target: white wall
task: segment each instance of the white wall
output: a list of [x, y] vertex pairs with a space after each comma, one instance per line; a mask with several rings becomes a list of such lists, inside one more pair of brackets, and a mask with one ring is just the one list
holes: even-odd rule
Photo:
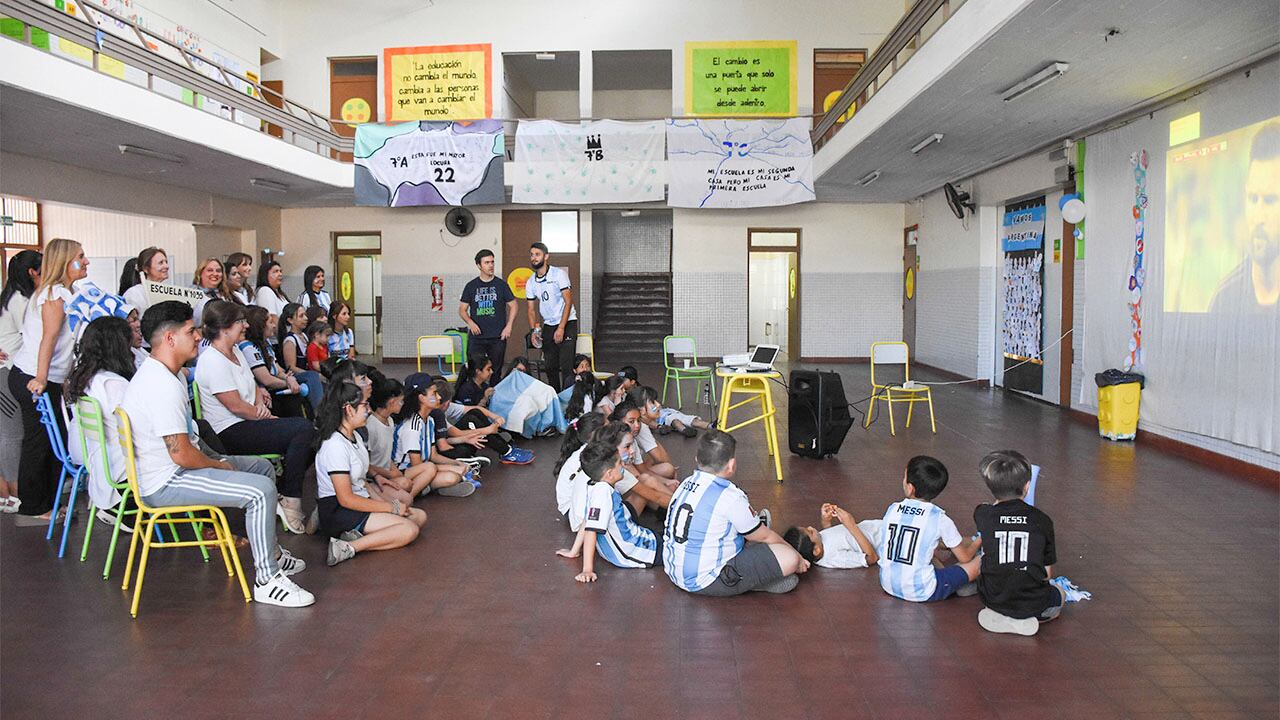
[[[54, 238], [65, 237], [82, 243], [89, 258], [126, 258], [135, 256], [146, 247], [154, 246], [164, 248], [171, 264], [171, 281], [178, 283], [189, 283], [197, 256], [196, 234], [192, 222], [101, 210], [56, 203], [44, 202], [42, 206], [42, 230], [46, 242]], [[119, 277], [118, 272], [108, 285], [99, 285], [111, 292], [117, 291]]]
[[[144, 23], [148, 28], [159, 25], [148, 15], [152, 13], [174, 24], [189, 28], [203, 39], [234, 55], [255, 71], [259, 67], [260, 49], [265, 49], [278, 56], [281, 51], [281, 27], [280, 4], [269, 0], [235, 0], [231, 2], [215, 2], [211, 0], [134, 0], [133, 4], [141, 10], [140, 14], [151, 22]], [[206, 52], [205, 57], [216, 59], [211, 52]]]
[[618, 119], [649, 119], [666, 117], [671, 113], [674, 102], [672, 92], [668, 90], [595, 90], [593, 94], [593, 105], [592, 112], [595, 117]]
[[535, 116], [539, 118], [566, 119], [579, 117], [579, 93], [576, 89], [569, 91], [540, 91], [535, 93]]

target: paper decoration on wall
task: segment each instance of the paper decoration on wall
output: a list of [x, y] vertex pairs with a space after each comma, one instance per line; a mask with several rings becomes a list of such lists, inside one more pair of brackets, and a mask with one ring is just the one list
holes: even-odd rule
[[813, 177], [813, 151], [808, 132], [810, 121], [806, 117], [774, 120], [667, 120], [667, 149], [669, 173], [668, 205], [676, 207], [709, 208], [736, 208], [776, 206], [815, 200]]
[[357, 205], [395, 206], [499, 204], [505, 202], [503, 171], [504, 137], [501, 120], [481, 120], [473, 122], [416, 122], [393, 124], [363, 124], [357, 127], [354, 146], [355, 180], [355, 200]]
[[386, 116], [389, 121], [422, 120], [463, 120], [489, 118], [492, 114], [492, 46], [487, 44], [384, 48], [382, 66]]
[[666, 179], [664, 159], [665, 128], [662, 121], [642, 122], [627, 122], [608, 120], [570, 124], [547, 120], [520, 120], [517, 131], [515, 160], [512, 181], [513, 203], [624, 203], [662, 200]]
[[533, 274], [533, 270], [528, 267], [518, 267], [511, 271], [507, 277], [507, 284], [516, 298], [525, 298], [526, 288], [528, 280]]
[[690, 115], [730, 115], [791, 116], [797, 113], [796, 41], [704, 42], [687, 42], [685, 48], [685, 110]]
[[1145, 279], [1145, 227], [1148, 199], [1146, 186], [1148, 161], [1147, 153], [1144, 149], [1130, 155], [1130, 160], [1135, 180], [1133, 215], [1135, 222], [1135, 247], [1128, 277], [1129, 300], [1128, 305], [1131, 324], [1131, 335], [1128, 346], [1128, 352], [1123, 361], [1124, 371], [1141, 370], [1144, 364], [1142, 341], [1142, 298]]
[[1004, 254], [1003, 278], [1005, 282], [1003, 328], [1004, 384], [1007, 388], [1039, 394], [1043, 391], [1042, 333], [1043, 329], [1043, 284], [1045, 209], [1044, 198], [1006, 209], [1003, 220], [1002, 243]]

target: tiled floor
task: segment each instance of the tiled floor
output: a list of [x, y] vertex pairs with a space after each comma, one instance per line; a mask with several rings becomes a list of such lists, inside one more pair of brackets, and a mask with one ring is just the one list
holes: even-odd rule
[[[471, 499], [428, 498], [425, 534], [407, 550], [367, 554], [334, 569], [324, 567], [324, 544], [316, 538], [289, 537], [283, 542], [312, 566], [296, 579], [319, 597], [315, 607], [299, 611], [244, 604], [218, 562], [203, 565], [193, 550], [153, 555], [139, 618], [131, 621], [120, 583], [122, 556], [109, 583], [99, 578], [107, 533], [96, 532], [89, 563], [57, 558], [42, 534], [0, 518], [0, 712], [5, 718], [122, 717], [239, 718], [243, 717], [740, 718], [1275, 718], [1280, 710], [1280, 548], [1277, 493], [1140, 446], [1108, 443], [1050, 406], [966, 385], [937, 389], [938, 435], [921, 422], [891, 438], [884, 418], [867, 431], [852, 430], [839, 457], [824, 462], [784, 456], [785, 485], [774, 483], [757, 429], [741, 431], [739, 483], [757, 505], [774, 509], [776, 525], [815, 522], [820, 502], [836, 500], [861, 517], [878, 516], [897, 495], [902, 466], [914, 453], [934, 454], [951, 468], [951, 484], [939, 499], [964, 532], [972, 532], [972, 507], [988, 499], [975, 469], [980, 455], [1001, 446], [1019, 449], [1045, 468], [1037, 502], [1056, 522], [1061, 572], [1095, 595], [1031, 638], [989, 635], [976, 624], [977, 597], [924, 606], [893, 600], [880, 591], [874, 571], [814, 570], [792, 594], [718, 600], [693, 597], [676, 590], [661, 572], [602, 568], [599, 584], [575, 584], [573, 563], [553, 554], [572, 539], [556, 512], [550, 474], [559, 441], [529, 443], [540, 455], [533, 467], [494, 469]], [[865, 366], [841, 367], [852, 400], [867, 383]], [[687, 469], [696, 441], [670, 436], [664, 442]]]

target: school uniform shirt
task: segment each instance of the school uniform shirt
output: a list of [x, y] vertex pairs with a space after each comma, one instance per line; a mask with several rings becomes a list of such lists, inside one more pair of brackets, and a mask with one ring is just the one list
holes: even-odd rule
[[443, 408], [438, 408], [430, 412], [430, 419], [435, 430], [441, 438], [447, 438], [449, 428], [452, 424], [448, 418], [447, 409], [448, 405]]
[[1048, 583], [1047, 568], [1057, 562], [1053, 522], [1044, 512], [1019, 498], [990, 505], [979, 505], [974, 512], [975, 525], [982, 538], [982, 557], [978, 588], [986, 606], [1011, 618], [1036, 617], [1057, 600], [1057, 590]]
[[[50, 300], [59, 300], [63, 302], [65, 311], [73, 297], [72, 291], [60, 283], [41, 290], [34, 294], [25, 308], [22, 327], [22, 344], [13, 358], [14, 365], [22, 372], [34, 378], [37, 374], [39, 360], [38, 356], [44, 330], [42, 312], [43, 305]], [[60, 384], [64, 382], [74, 360], [74, 339], [68, 319], [64, 316], [49, 363], [47, 381]]]
[[507, 282], [497, 276], [486, 282], [477, 277], [468, 282], [461, 293], [460, 301], [469, 305], [469, 314], [472, 320], [480, 329], [479, 339], [499, 339], [507, 321], [507, 304], [515, 298]]
[[[555, 490], [558, 510], [563, 515], [569, 515], [574, 493], [574, 476], [579, 473], [581, 465], [581, 455], [585, 445], [575, 450], [566, 460], [557, 476]], [[573, 527], [571, 522], [571, 527], [575, 532], [578, 527]]]
[[657, 556], [657, 539], [654, 532], [635, 523], [620, 494], [606, 482], [588, 480], [585, 502], [583, 528], [597, 533], [596, 548], [600, 556], [615, 566], [625, 568], [648, 568], [655, 564]]
[[290, 333], [285, 336], [281, 349], [281, 358], [284, 359], [284, 345], [291, 344], [295, 347], [295, 353], [296, 363], [299, 370], [307, 370], [307, 349], [309, 344], [305, 337], [299, 333]]
[[273, 289], [265, 285], [258, 288], [254, 298], [253, 304], [268, 310], [267, 312], [280, 316], [288, 302], [287, 298], [277, 294]]
[[[79, 409], [75, 402], [67, 405], [71, 415], [67, 422], [68, 436], [67, 448], [74, 462], [86, 467], [89, 475], [88, 491], [92, 501], [97, 508], [112, 508], [119, 502], [121, 496], [109, 483], [124, 483], [126, 475], [125, 462], [118, 438], [118, 419], [114, 412], [121, 406], [129, 386], [129, 380], [113, 372], [103, 371], [94, 375], [85, 391], [86, 395], [99, 403], [103, 420], [105, 434], [108, 467], [104, 469], [102, 450], [97, 441], [97, 433], [90, 433], [84, 440], [86, 446], [82, 446], [80, 427], [74, 416]], [[82, 456], [82, 449], [87, 446], [88, 457]]]
[[715, 581], [725, 564], [745, 548], [745, 537], [764, 524], [751, 509], [746, 494], [729, 480], [698, 470], [682, 482], [672, 497], [664, 531], [664, 570], [674, 584], [684, 590], [694, 592], [703, 589]]
[[[573, 471], [567, 478], [568, 508], [561, 511], [566, 517], [573, 532], [577, 532], [583, 525], [587, 503], [589, 476], [581, 470], [580, 462], [581, 448], [570, 458], [574, 464]], [[622, 477], [613, 488], [617, 493], [624, 496], [633, 489], [638, 482], [636, 476], [624, 468]], [[559, 504], [560, 476], [557, 480], [557, 499]], [[561, 473], [569, 466], [569, 459]]]
[[459, 386], [455, 395], [456, 402], [464, 406], [473, 406], [478, 405], [483, 398], [484, 390], [478, 384], [470, 379]]
[[140, 283], [132, 286], [126, 290], [123, 296], [127, 303], [138, 309], [141, 316], [150, 306], [144, 283]]
[[596, 404], [595, 409], [603, 414], [607, 419], [611, 414], [618, 404], [607, 395], [599, 400]]
[[245, 358], [251, 371], [259, 367], [266, 367], [271, 374], [275, 375], [274, 369], [273, 365], [269, 365], [265, 356], [252, 341], [244, 340], [237, 344], [237, 347]]
[[135, 370], [141, 367], [142, 363], [149, 357], [148, 353], [140, 348], [131, 348], [131, 350], [134, 362], [134, 366]]
[[369, 464], [383, 468], [391, 468], [392, 445], [394, 441], [395, 427], [393, 423], [389, 418], [385, 422], [375, 415], [371, 413], [365, 426], [368, 430], [368, 442]]
[[233, 363], [220, 351], [212, 347], [199, 355], [196, 363], [195, 380], [199, 386], [203, 419], [209, 422], [215, 432], [219, 433], [243, 420], [225, 407], [215, 395], [233, 390], [245, 403], [253, 406], [256, 402], [256, 382], [246, 358], [238, 347], [232, 347], [232, 353], [237, 363]]
[[314, 306], [321, 307], [327, 311], [332, 302], [330, 294], [324, 290], [320, 290], [316, 295], [316, 302], [312, 302], [309, 293], [305, 291], [301, 292], [297, 298], [296, 302], [306, 308]]
[[466, 406], [456, 401], [451, 401], [445, 405], [442, 412], [445, 422], [450, 425], [456, 425], [459, 420], [466, 414], [467, 410]]
[[[547, 268], [546, 274], [540, 279], [536, 272], [526, 281], [526, 299], [538, 301], [543, 324], [555, 326], [559, 325], [564, 307], [563, 290], [572, 288], [567, 271], [562, 268], [552, 266]], [[576, 308], [571, 307], [568, 321], [576, 320]]]
[[335, 331], [330, 334], [328, 341], [328, 352], [332, 355], [347, 356], [349, 349], [353, 347], [354, 341], [354, 336], [352, 328], [347, 328], [340, 332]]
[[651, 428], [643, 422], [640, 422], [639, 430], [635, 437], [637, 449], [642, 453], [648, 453], [657, 448], [658, 444], [653, 435]]
[[[815, 563], [822, 567], [838, 569], [868, 568], [866, 555], [858, 544], [851, 531], [840, 523], [831, 527], [819, 530], [824, 550], [823, 556]], [[863, 520], [856, 524], [874, 547], [880, 547], [883, 531], [883, 520]]]
[[240, 302], [240, 304], [247, 306], [251, 304], [252, 300], [250, 289], [242, 287], [240, 289], [232, 291], [234, 298]]
[[353, 434], [353, 439], [347, 439], [339, 430], [322, 443], [315, 456], [315, 465], [317, 484], [317, 499], [337, 496], [331, 476], [335, 474], [346, 474], [349, 478], [352, 491], [355, 495], [370, 499], [365, 480], [370, 462], [369, 452], [364, 442], [358, 434]]
[[171, 458], [164, 442], [163, 437], [186, 433], [194, 446], [199, 448], [199, 437], [194, 433], [187, 384], [154, 358], [147, 358], [131, 380], [120, 405], [129, 417], [134, 445], [139, 491], [144, 499], [164, 487], [180, 469]]
[[954, 523], [943, 510], [930, 502], [914, 499], [905, 499], [890, 505], [884, 516], [883, 538], [877, 546], [879, 556], [880, 580], [882, 587], [887, 593], [905, 600], [919, 602], [928, 601], [936, 588], [936, 578], [932, 558], [939, 540], [949, 549], [957, 546], [963, 541]]
[[0, 315], [0, 351], [7, 355], [7, 359], [0, 361], [0, 368], [7, 368], [13, 365], [14, 357], [23, 344], [22, 334], [25, 316], [25, 312], [29, 299], [20, 292], [15, 292], [11, 297]]
[[397, 426], [393, 439], [392, 460], [400, 470], [404, 470], [411, 466], [410, 453], [419, 453], [423, 462], [430, 459], [431, 449], [435, 442], [436, 433], [435, 422], [430, 416], [425, 420], [420, 415], [414, 414]]

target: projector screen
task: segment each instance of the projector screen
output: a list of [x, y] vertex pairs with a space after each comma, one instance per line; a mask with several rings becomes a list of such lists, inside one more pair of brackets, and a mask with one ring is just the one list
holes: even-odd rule
[[[1170, 313], [1214, 313], [1247, 310], [1250, 296], [1262, 308], [1276, 309], [1274, 278], [1280, 270], [1280, 159], [1275, 146], [1280, 139], [1280, 116], [1206, 139], [1199, 139], [1172, 147], [1167, 154], [1163, 311]], [[1268, 132], [1257, 137], [1265, 126]]]

